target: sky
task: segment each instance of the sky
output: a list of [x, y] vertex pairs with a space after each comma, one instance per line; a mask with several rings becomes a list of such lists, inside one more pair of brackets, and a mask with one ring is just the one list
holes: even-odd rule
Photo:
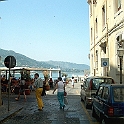
[[4, 2], [0, 2], [0, 18], [1, 16], [0, 23], [0, 48], [6, 50], [12, 50], [16, 52], [24, 55], [32, 59], [39, 61], [47, 61], [51, 60], [56, 61], [61, 61], [74, 63], [81, 64], [85, 64], [89, 65], [89, 60], [88, 55], [90, 51], [89, 50], [90, 46], [89, 45], [89, 8], [87, 0], [8, 0]]

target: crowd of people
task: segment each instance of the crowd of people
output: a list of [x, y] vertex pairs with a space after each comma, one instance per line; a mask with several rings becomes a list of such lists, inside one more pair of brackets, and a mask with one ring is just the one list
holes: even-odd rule
[[[35, 93], [37, 101], [38, 106], [38, 110], [41, 111], [43, 110], [44, 106], [42, 98], [42, 96], [45, 96], [46, 94], [46, 84], [45, 80], [43, 80], [40, 78], [38, 73], [37, 72], [34, 76], [34, 78], [30, 81], [31, 82], [27, 84], [26, 79], [22, 78], [19, 78], [17, 79], [13, 77], [10, 78], [10, 81], [9, 81], [7, 80], [5, 75], [1, 76], [1, 91], [4, 92], [8, 92], [8, 83], [10, 82], [10, 89], [11, 93], [13, 93], [18, 94], [17, 98], [14, 99], [18, 101], [20, 99], [20, 95], [22, 94], [24, 95], [24, 99], [26, 102], [26, 95], [25, 90], [28, 88], [30, 91], [35, 90]], [[57, 90], [57, 97], [60, 105], [60, 109], [64, 109], [65, 106], [64, 101], [64, 97], [66, 81], [65, 77], [61, 78], [60, 76], [57, 80], [53, 81], [51, 77], [48, 81], [48, 83], [51, 89], [53, 89], [53, 95], [56, 90]], [[74, 78], [73, 76], [71, 80], [72, 84], [73, 89], [74, 87]]]
[[22, 81], [24, 83], [24, 87], [26, 88], [30, 88], [28, 89], [33, 90], [33, 84], [34, 80], [32, 78], [29, 83], [26, 79], [22, 78], [18, 77], [20, 78], [10, 77], [10, 81], [8, 78], [7, 80], [5, 75], [1, 75], [1, 91], [4, 92], [8, 92], [8, 85], [10, 82], [10, 89], [11, 93], [15, 93], [16, 94], [19, 90], [21, 84], [22, 86]]
[[[53, 91], [53, 95], [54, 93], [57, 89], [57, 96], [59, 103], [60, 109], [63, 109], [64, 111], [65, 105], [64, 100], [64, 96], [66, 92], [65, 89], [66, 84], [66, 80], [64, 78], [58, 77], [58, 79], [56, 83], [55, 84], [54, 90]], [[42, 97], [42, 94], [44, 87], [43, 88], [44, 84], [43, 81], [40, 77], [39, 79], [39, 75], [37, 72], [34, 76], [35, 78], [34, 82], [34, 86], [36, 89], [35, 93], [37, 101], [38, 106], [38, 110], [41, 111], [43, 110], [44, 106], [43, 101], [41, 95]], [[72, 84], [73, 89], [74, 87], [74, 78], [73, 76], [71, 80]], [[51, 82], [53, 83], [52, 79], [49, 80], [49, 86]]]

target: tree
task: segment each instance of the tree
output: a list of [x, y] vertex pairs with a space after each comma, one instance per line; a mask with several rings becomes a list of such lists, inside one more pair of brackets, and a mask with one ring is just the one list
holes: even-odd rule
[[62, 73], [62, 77], [65, 77], [63, 76], [67, 77], [69, 75], [65, 73]]

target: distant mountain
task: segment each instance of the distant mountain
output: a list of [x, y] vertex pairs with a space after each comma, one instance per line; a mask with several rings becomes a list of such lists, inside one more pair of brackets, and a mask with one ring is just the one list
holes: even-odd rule
[[76, 70], [85, 70], [89, 69], [89, 66], [84, 64], [78, 64], [69, 62], [55, 61], [54, 61], [50, 60], [52, 61], [47, 61], [47, 63], [51, 65], [55, 65], [64, 69], [69, 69], [74, 70], [78, 69]]
[[11, 50], [6, 50], [0, 49], [0, 58], [1, 56], [0, 65], [2, 68], [4, 65], [4, 60], [7, 56], [11, 55], [15, 57], [16, 59], [16, 66], [21, 67], [19, 66], [24, 67], [29, 67], [44, 68], [58, 68], [58, 67], [62, 69], [64, 71], [78, 71], [89, 70], [89, 66], [84, 64], [79, 64], [67, 62], [57, 61], [37, 61], [19, 53], [17, 53]]

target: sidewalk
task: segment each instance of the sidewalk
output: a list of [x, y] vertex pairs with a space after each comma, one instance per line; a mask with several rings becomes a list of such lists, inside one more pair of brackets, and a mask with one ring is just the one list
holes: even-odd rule
[[[68, 85], [66, 89], [68, 94], [68, 103], [70, 103], [66, 106], [64, 111], [59, 109], [59, 105], [56, 94], [56, 91], [54, 95], [52, 94], [53, 90], [48, 91], [46, 97], [43, 97], [44, 107], [43, 111], [40, 112], [36, 109], [38, 109], [37, 104], [35, 97], [34, 92], [27, 96], [27, 100], [25, 103], [24, 100], [23, 95], [22, 95], [20, 100], [19, 101], [15, 101], [15, 97], [17, 97], [17, 95], [11, 95], [10, 98], [10, 111], [8, 111], [7, 95], [4, 94], [3, 97], [4, 106], [0, 106], [0, 124], [5, 123], [3, 122], [7, 119], [8, 121], [4, 124], [11, 124], [9, 123], [16, 124], [20, 123], [31, 124], [71, 124], [90, 124], [90, 123], [83, 109], [80, 101], [79, 90], [78, 86], [73, 89], [72, 89], [71, 85]], [[9, 120], [9, 117], [13, 117], [11, 118]], [[16, 116], [13, 116], [14, 115]]]
[[10, 101], [8, 106], [8, 94], [4, 94], [6, 93], [2, 94], [3, 105], [0, 106], [0, 124], [5, 120], [15, 114], [22, 109], [23, 109], [23, 106], [21, 104], [17, 104], [15, 100], [14, 102], [14, 98], [18, 95], [10, 95]]

